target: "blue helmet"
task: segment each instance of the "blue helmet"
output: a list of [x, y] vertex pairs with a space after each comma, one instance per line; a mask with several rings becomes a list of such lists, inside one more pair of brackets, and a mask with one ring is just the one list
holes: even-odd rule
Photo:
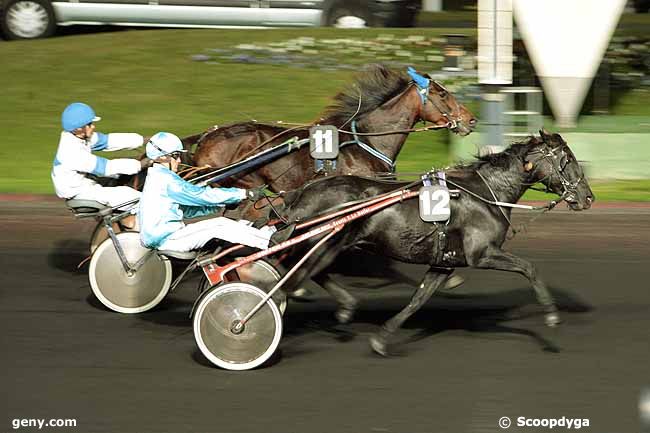
[[101, 117], [97, 117], [93, 109], [87, 104], [79, 102], [75, 102], [67, 106], [64, 110], [61, 118], [62, 126], [65, 131], [73, 131], [73, 130], [84, 126], [92, 122], [101, 121]]
[[152, 136], [146, 146], [146, 154], [148, 158], [154, 160], [172, 153], [179, 152], [185, 152], [181, 140], [174, 134], [166, 132], [159, 132]]

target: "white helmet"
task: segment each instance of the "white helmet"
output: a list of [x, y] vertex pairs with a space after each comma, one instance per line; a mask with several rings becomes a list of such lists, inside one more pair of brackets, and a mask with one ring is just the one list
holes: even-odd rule
[[166, 132], [158, 132], [150, 139], [146, 146], [146, 154], [149, 159], [154, 160], [175, 152], [185, 152], [181, 140], [174, 134]]

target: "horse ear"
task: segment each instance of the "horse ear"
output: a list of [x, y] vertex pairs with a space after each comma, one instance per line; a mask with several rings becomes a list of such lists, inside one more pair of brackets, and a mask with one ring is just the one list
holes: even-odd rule
[[552, 135], [558, 145], [564, 145], [568, 144], [566, 142], [560, 134], [556, 133], [552, 134]]
[[527, 172], [531, 171], [533, 167], [533, 163], [530, 161], [526, 161], [524, 164], [524, 170]]
[[547, 139], [550, 138], [550, 133], [543, 128], [539, 130], [540, 136], [544, 142], [547, 142]]

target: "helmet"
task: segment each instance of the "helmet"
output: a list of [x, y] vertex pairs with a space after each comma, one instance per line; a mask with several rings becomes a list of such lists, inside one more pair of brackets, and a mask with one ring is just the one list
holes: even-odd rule
[[65, 131], [73, 131], [73, 130], [84, 126], [92, 122], [101, 121], [101, 117], [97, 117], [93, 109], [87, 104], [79, 102], [75, 102], [67, 106], [64, 110], [61, 118], [62, 126]]
[[159, 132], [152, 136], [146, 146], [146, 154], [148, 158], [154, 160], [174, 152], [185, 152], [182, 142], [176, 135], [166, 132]]

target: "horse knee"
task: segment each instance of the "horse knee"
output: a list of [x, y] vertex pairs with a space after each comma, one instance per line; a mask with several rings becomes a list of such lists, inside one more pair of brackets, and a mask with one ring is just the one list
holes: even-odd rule
[[356, 311], [356, 303], [352, 305], [341, 305], [337, 310], [335, 314], [336, 320], [337, 318], [338, 323], [342, 324], [346, 324], [350, 323]]

